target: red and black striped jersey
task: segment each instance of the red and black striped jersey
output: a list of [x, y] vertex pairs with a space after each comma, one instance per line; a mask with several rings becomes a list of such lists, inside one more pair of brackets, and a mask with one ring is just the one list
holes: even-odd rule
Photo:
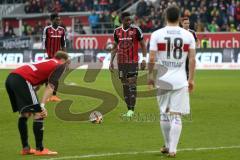
[[63, 50], [61, 49], [66, 48], [66, 42], [65, 33], [65, 29], [63, 27], [59, 26], [55, 29], [52, 25], [45, 27], [43, 33], [43, 49], [45, 49], [48, 55], [48, 58], [53, 58], [58, 50]]
[[117, 57], [118, 63], [138, 63], [138, 42], [142, 40], [143, 40], [143, 35], [142, 30], [138, 27], [134, 25], [131, 25], [127, 30], [123, 29], [123, 27], [122, 26], [115, 29], [114, 32], [114, 40], [118, 47], [117, 48]]
[[188, 31], [192, 33], [194, 37], [196, 43], [198, 40], [197, 36], [194, 30], [188, 29]]

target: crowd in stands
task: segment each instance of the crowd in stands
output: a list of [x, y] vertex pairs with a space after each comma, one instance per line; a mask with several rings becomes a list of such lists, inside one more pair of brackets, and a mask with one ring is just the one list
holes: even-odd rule
[[97, 11], [109, 11], [116, 10], [122, 7], [129, 2], [135, 2], [132, 0], [25, 0], [25, 12], [28, 13], [37, 13], [56, 12], [81, 12], [94, 10]]
[[[171, 4], [177, 4], [181, 8], [182, 17], [189, 17], [190, 21], [190, 28], [195, 30], [198, 32], [223, 32], [221, 31], [233, 32], [240, 31], [240, 0], [194, 0], [196, 1], [188, 0], [160, 0], [154, 3], [150, 0], [139, 0], [133, 20], [135, 24], [139, 26], [145, 33], [153, 31], [164, 26], [165, 25], [164, 14], [164, 9]], [[21, 0], [25, 2], [25, 13], [59, 12], [92, 11], [88, 18], [88, 23], [92, 30], [92, 33], [112, 33], [114, 28], [120, 26], [120, 13], [118, 9], [128, 2], [134, 3], [137, 0]], [[43, 28], [46, 24], [39, 22], [35, 27], [31, 26], [23, 22], [22, 35], [30, 35], [41, 34]], [[16, 36], [13, 29], [7, 22], [3, 26], [3, 35], [9, 37]], [[86, 33], [83, 28], [84, 24], [81, 23], [81, 17], [75, 19], [75, 23], [74, 27], [76, 32], [82, 34]]]
[[160, 0], [158, 4], [154, 4], [148, 0], [141, 0], [137, 7], [136, 11], [136, 15], [135, 22], [141, 27], [144, 32], [150, 32], [164, 26], [164, 17], [163, 19], [164, 9], [170, 4], [177, 4], [181, 8], [182, 17], [189, 17], [190, 21], [190, 28], [194, 29], [198, 32], [216, 32], [220, 31], [220, 32], [224, 31], [233, 32], [240, 31], [240, 0], [194, 0], [196, 1], [190, 0]]

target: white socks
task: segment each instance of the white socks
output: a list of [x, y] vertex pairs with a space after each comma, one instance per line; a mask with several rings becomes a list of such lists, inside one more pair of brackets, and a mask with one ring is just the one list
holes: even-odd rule
[[163, 114], [162, 113], [160, 122], [163, 135], [165, 142], [165, 147], [168, 148], [169, 148], [169, 153], [176, 153], [177, 151], [177, 147], [181, 133], [182, 128], [182, 124], [181, 117], [180, 115], [175, 115]]
[[168, 148], [169, 148], [169, 138], [171, 126], [170, 125], [170, 118], [169, 114], [161, 114], [160, 119], [160, 124], [162, 132], [163, 137], [165, 142], [165, 147]]

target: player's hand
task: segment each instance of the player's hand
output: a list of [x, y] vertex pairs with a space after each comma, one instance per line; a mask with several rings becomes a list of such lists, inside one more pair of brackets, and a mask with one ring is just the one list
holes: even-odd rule
[[111, 62], [109, 66], [109, 69], [112, 73], [114, 69], [114, 64]]
[[148, 87], [149, 89], [153, 89], [155, 86], [155, 81], [152, 79], [148, 79]]
[[188, 80], [188, 85], [189, 83], [188, 89], [190, 93], [193, 91], [194, 87], [194, 80]]
[[43, 109], [41, 113], [40, 114], [42, 118], [46, 118], [48, 114], [47, 109]]
[[142, 70], [145, 70], [146, 66], [146, 61], [144, 60], [142, 60], [142, 62], [140, 66], [141, 71]]

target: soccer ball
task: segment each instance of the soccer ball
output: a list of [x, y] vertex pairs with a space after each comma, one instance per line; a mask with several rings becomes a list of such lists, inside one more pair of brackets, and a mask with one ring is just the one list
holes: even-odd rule
[[90, 122], [94, 123], [95, 124], [99, 124], [103, 122], [103, 117], [101, 113], [97, 111], [95, 111], [91, 113], [89, 117]]

